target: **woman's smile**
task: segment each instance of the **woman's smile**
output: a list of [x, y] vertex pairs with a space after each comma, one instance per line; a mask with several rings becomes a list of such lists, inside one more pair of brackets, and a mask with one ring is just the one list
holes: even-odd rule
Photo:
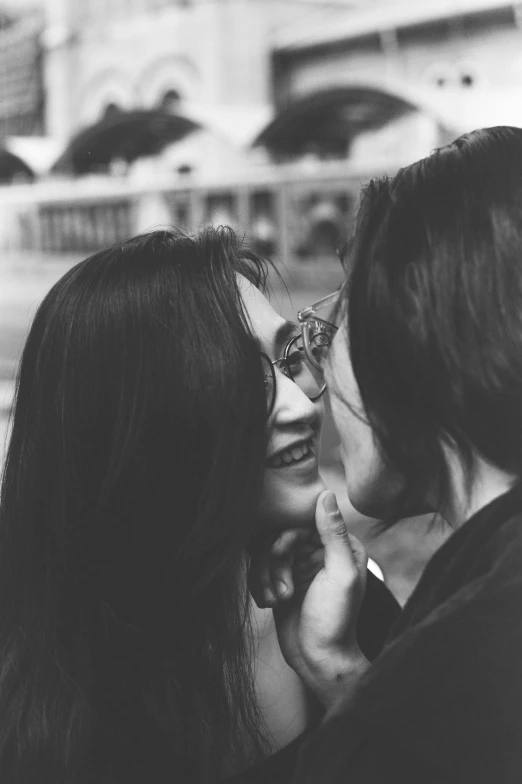
[[[314, 526], [317, 498], [325, 488], [319, 472], [319, 452], [320, 436], [324, 415], [323, 401], [319, 397], [312, 400], [296, 382], [278, 367], [275, 378], [275, 397], [267, 424], [267, 444], [264, 481], [257, 522], [257, 527], [265, 527], [271, 530]], [[287, 343], [300, 331], [298, 326], [284, 320], [272, 307], [266, 297], [243, 278], [240, 282], [243, 302], [258, 341], [259, 350], [264, 353], [270, 362], [272, 357], [283, 357]]]
[[306, 473], [310, 472], [318, 467], [315, 439], [316, 438], [312, 437], [305, 440], [301, 439], [272, 454], [267, 460], [267, 467], [274, 469], [289, 469], [294, 470], [298, 469], [300, 473]]

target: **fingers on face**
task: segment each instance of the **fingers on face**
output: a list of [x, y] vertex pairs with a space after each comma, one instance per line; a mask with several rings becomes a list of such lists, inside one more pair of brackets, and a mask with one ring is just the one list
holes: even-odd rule
[[311, 581], [324, 565], [324, 553], [320, 537], [314, 529], [295, 529], [282, 534], [274, 544], [271, 551], [274, 555], [272, 562], [272, 584], [276, 589], [277, 599], [287, 600], [294, 595], [296, 584], [302, 585]]
[[279, 600], [290, 598], [293, 592], [292, 568], [295, 545], [303, 535], [299, 529], [293, 529], [284, 531], [268, 541], [251, 563], [249, 582], [250, 591], [258, 607], [265, 608], [273, 607]]
[[322, 541], [325, 545], [328, 542], [335, 544], [336, 540], [344, 545], [347, 541], [347, 531], [345, 522], [337, 503], [335, 495], [330, 491], [325, 491], [318, 496], [316, 510], [316, 527]]
[[257, 605], [262, 608], [274, 607], [279, 601], [286, 601], [294, 595], [296, 581], [301, 584], [312, 579], [323, 566], [323, 551], [321, 542], [317, 533], [311, 529], [293, 529], [286, 530], [269, 540], [260, 549], [251, 563], [249, 578], [249, 589]]
[[271, 555], [276, 559], [291, 558], [293, 550], [298, 541], [300, 541], [303, 537], [303, 529], [290, 529], [282, 532], [274, 541], [271, 548]]
[[330, 525], [329, 536], [333, 543], [337, 546], [341, 545], [344, 546], [349, 543], [349, 536], [345, 522], [340, 512], [332, 516], [332, 520]]
[[273, 592], [275, 593], [276, 601], [286, 601], [293, 595], [294, 589], [294, 583], [292, 565], [287, 561], [275, 563], [271, 575], [271, 587]]
[[312, 549], [300, 550], [295, 559], [294, 568], [295, 579], [297, 583], [310, 582], [324, 566], [324, 549], [321, 547]]
[[294, 588], [293, 567], [297, 549], [300, 543], [305, 539], [306, 533], [303, 529], [291, 529], [283, 532], [274, 542], [271, 549], [271, 556], [269, 560], [270, 572], [270, 592], [275, 597], [275, 602], [288, 600], [294, 594]]
[[353, 555], [356, 564], [358, 568], [364, 570], [367, 568], [368, 556], [365, 548], [361, 541], [351, 534], [347, 534], [348, 538], [349, 545]]
[[248, 580], [249, 590], [255, 602], [259, 608], [266, 608], [271, 606], [275, 599], [270, 584], [270, 573], [267, 561], [259, 559], [257, 559], [251, 563]]

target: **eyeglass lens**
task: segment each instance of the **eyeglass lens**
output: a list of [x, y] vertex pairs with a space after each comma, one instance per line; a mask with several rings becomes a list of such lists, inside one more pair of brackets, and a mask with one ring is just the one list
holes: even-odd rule
[[313, 361], [310, 361], [310, 352], [306, 352], [302, 335], [298, 334], [287, 343], [283, 357], [272, 362], [265, 353], [260, 354], [262, 363], [266, 397], [267, 417], [271, 414], [275, 403], [276, 389], [276, 379], [274, 365], [300, 388], [310, 400], [315, 401], [325, 392], [325, 386], [323, 372], [324, 365], [335, 327], [330, 330], [325, 328], [331, 325], [326, 324], [320, 328], [316, 325], [310, 336], [310, 345]]
[[275, 371], [271, 360], [263, 353], [260, 354], [262, 364], [266, 396], [266, 403], [267, 417], [269, 417], [273, 409], [275, 401]]
[[311, 364], [323, 373], [326, 359], [332, 341], [338, 327], [339, 313], [338, 304], [339, 290], [322, 298], [298, 313], [298, 319], [301, 324], [305, 351]]
[[303, 327], [305, 349], [308, 358], [312, 366], [322, 374], [324, 372], [324, 368], [329, 349], [337, 328], [331, 323], [315, 316], [311, 316], [306, 322]]
[[[308, 358], [303, 342], [302, 336], [298, 335], [289, 342], [286, 347], [284, 357], [287, 374], [312, 401], [316, 399], [324, 392], [324, 380], [322, 371], [317, 367], [312, 364]], [[318, 343], [315, 347], [318, 358], [324, 354], [326, 357], [327, 347], [326, 343]]]

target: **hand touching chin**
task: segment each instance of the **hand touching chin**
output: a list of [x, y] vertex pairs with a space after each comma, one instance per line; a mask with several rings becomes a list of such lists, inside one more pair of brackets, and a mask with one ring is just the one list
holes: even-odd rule
[[251, 592], [259, 607], [273, 607], [280, 647], [287, 662], [300, 676], [329, 712], [335, 711], [351, 694], [356, 683], [370, 665], [361, 652], [356, 637], [357, 620], [365, 590], [367, 557], [363, 545], [348, 533], [333, 492], [321, 492], [317, 501], [315, 518], [316, 530], [297, 529], [287, 530], [272, 539], [269, 545], [252, 560], [249, 583]]

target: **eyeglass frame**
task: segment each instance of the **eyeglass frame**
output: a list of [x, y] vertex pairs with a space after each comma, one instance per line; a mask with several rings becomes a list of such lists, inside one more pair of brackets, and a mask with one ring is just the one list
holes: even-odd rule
[[[291, 348], [299, 339], [303, 339], [303, 349], [304, 347], [304, 338], [301, 332], [292, 337], [285, 345], [283, 356], [273, 360], [264, 352], [260, 352], [260, 356], [265, 359], [270, 366], [273, 383], [273, 393], [270, 405], [267, 410], [267, 420], [271, 415], [274, 408], [277, 395], [277, 385], [275, 371], [275, 367], [287, 378], [293, 382], [308, 398], [311, 402], [315, 402], [320, 399], [326, 390], [326, 384], [323, 385], [317, 395], [311, 397], [302, 389], [294, 378], [289, 365], [289, 356]], [[307, 353], [305, 348], [306, 357], [309, 358]]]
[[301, 310], [297, 314], [297, 319], [301, 327], [301, 334], [306, 355], [308, 359], [316, 369], [324, 370], [317, 362], [311, 350], [307, 325], [310, 319], [313, 318], [317, 321], [326, 325], [333, 330], [333, 335], [337, 331], [338, 327], [331, 323], [317, 316], [316, 313], [322, 309], [333, 306], [337, 303], [341, 290], [338, 290], [323, 297]]

